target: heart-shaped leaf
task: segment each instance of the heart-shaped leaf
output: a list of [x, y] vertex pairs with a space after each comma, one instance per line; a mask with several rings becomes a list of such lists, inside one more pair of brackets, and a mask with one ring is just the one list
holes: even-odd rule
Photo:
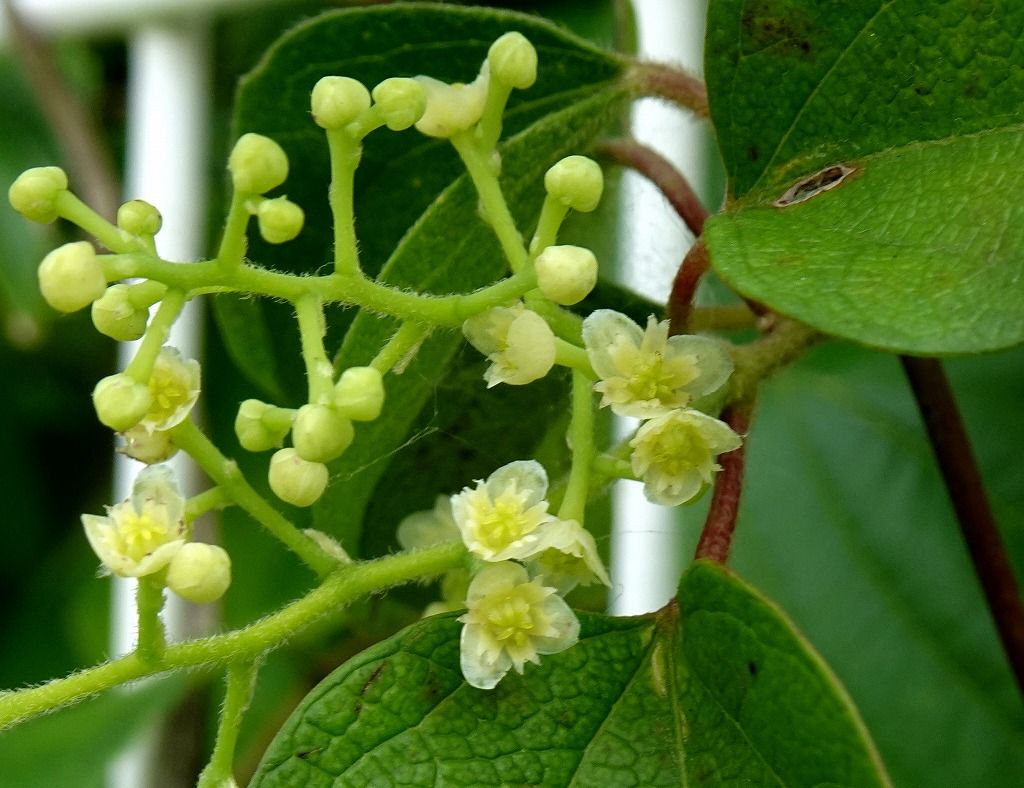
[[827, 332], [883, 348], [914, 353], [974, 352], [1008, 346], [1024, 340], [1024, 301], [1020, 298], [1024, 264], [1024, 206], [1017, 197], [1024, 186], [1024, 173], [1018, 165], [1024, 132], [1024, 7], [955, 0], [936, 5], [913, 0], [829, 5], [808, 0], [715, 0], [709, 11], [706, 67], [711, 111], [730, 182], [729, 209], [707, 223], [705, 235], [715, 269], [743, 293]]
[[629, 619], [584, 615], [579, 645], [527, 668], [524, 676], [509, 674], [493, 692], [467, 686], [459, 671], [459, 623], [452, 615], [429, 618], [380, 643], [339, 668], [309, 694], [274, 740], [253, 782], [254, 788], [300, 785], [316, 788], [346, 785], [633, 785], [728, 784], [787, 786], [883, 786], [889, 783], [857, 714], [834, 677], [777, 608], [721, 566], [700, 562], [691, 566], [680, 587], [679, 600], [655, 615]]

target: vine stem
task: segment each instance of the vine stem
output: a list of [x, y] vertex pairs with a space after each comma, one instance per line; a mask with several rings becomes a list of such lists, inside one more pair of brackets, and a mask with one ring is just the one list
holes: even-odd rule
[[708, 252], [703, 240], [698, 239], [685, 256], [674, 278], [667, 307], [671, 335], [686, 333], [697, 288], [702, 277], [711, 268]]
[[725, 565], [729, 554], [738, 517], [745, 467], [745, 447], [751, 421], [754, 403], [754, 399], [745, 399], [733, 403], [723, 411], [722, 418], [744, 441], [738, 448], [719, 457], [721, 469], [716, 478], [710, 509], [695, 553], [695, 559], [708, 559]]
[[1019, 690], [1024, 694], [1024, 606], [1017, 581], [985, 491], [984, 483], [975, 459], [967, 432], [959, 413], [953, 392], [940, 360], [901, 355], [901, 362], [915, 398], [965, 542]]
[[634, 170], [643, 175], [655, 185], [695, 236], [700, 236], [705, 222], [709, 214], [684, 175], [667, 159], [655, 150], [632, 139], [618, 138], [604, 141], [598, 147], [598, 151], [605, 154], [618, 163]]
[[633, 64], [628, 75], [628, 80], [638, 95], [661, 97], [704, 118], [710, 116], [706, 86], [703, 81], [675, 67], [659, 63], [639, 62]]
[[324, 616], [355, 599], [415, 579], [435, 576], [463, 564], [467, 549], [459, 542], [436, 547], [390, 556], [372, 561], [340, 567], [325, 578], [324, 582], [305, 596], [247, 627], [220, 635], [169, 645], [157, 661], [147, 662], [132, 654], [35, 687], [0, 693], [0, 730], [14, 724], [126, 682], [176, 669], [220, 666], [239, 661], [252, 660], [277, 647]]

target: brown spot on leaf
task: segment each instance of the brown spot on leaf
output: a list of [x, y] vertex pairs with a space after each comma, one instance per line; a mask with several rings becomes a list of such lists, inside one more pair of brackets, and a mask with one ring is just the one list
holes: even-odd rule
[[802, 179], [787, 189], [772, 205], [779, 207], [785, 207], [806, 201], [824, 192], [837, 187], [857, 169], [840, 163], [825, 168], [809, 176]]

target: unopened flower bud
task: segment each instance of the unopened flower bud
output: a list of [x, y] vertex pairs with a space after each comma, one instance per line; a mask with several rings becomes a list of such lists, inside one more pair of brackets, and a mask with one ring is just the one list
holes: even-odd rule
[[152, 403], [152, 395], [147, 385], [136, 381], [125, 373], [119, 373], [100, 379], [93, 391], [92, 396], [95, 410], [101, 423], [118, 432], [126, 432], [139, 423], [147, 413]]
[[9, 189], [8, 195], [9, 201], [13, 208], [27, 219], [40, 223], [52, 223], [57, 217], [56, 202], [61, 193], [68, 189], [68, 178], [60, 167], [50, 166], [32, 168], [25, 171], [16, 179]]
[[548, 193], [570, 208], [580, 212], [590, 212], [598, 206], [603, 190], [603, 174], [598, 164], [592, 159], [578, 155], [572, 155], [561, 160], [551, 167], [545, 175], [545, 187]]
[[304, 221], [304, 213], [300, 206], [284, 197], [264, 200], [259, 206], [257, 214], [258, 225], [261, 236], [269, 243], [280, 244], [294, 239], [302, 229]]
[[490, 47], [487, 58], [490, 68], [491, 76], [499, 82], [517, 89], [526, 89], [532, 86], [536, 80], [537, 72], [537, 51], [525, 36], [517, 32], [509, 32], [498, 38]]
[[384, 404], [385, 394], [381, 372], [372, 367], [352, 367], [344, 371], [335, 387], [335, 405], [344, 416], [356, 421], [372, 421], [379, 417]]
[[38, 269], [38, 278], [41, 292], [47, 303], [60, 312], [73, 312], [84, 308], [103, 295], [107, 285], [102, 267], [91, 244], [83, 241], [63, 245], [46, 255]]
[[339, 542], [327, 533], [319, 530], [310, 528], [311, 529], [304, 529], [303, 533], [312, 540], [329, 555], [337, 560], [340, 564], [352, 564], [353, 560]]
[[148, 310], [137, 307], [130, 299], [130, 285], [116, 284], [108, 288], [104, 294], [92, 304], [91, 313], [93, 324], [100, 333], [118, 341], [130, 341], [140, 338], [145, 332], [148, 320]]
[[427, 76], [418, 76], [414, 78], [424, 88], [426, 99], [426, 108], [422, 116], [414, 125], [422, 133], [430, 137], [447, 138], [459, 132], [469, 129], [481, 119], [486, 101], [488, 80], [486, 67], [471, 84], [448, 84]]
[[162, 217], [158, 209], [146, 201], [135, 199], [121, 205], [117, 213], [117, 224], [119, 228], [133, 235], [140, 236], [154, 236], [162, 227]]
[[190, 542], [181, 546], [172, 559], [168, 567], [166, 582], [169, 588], [185, 599], [198, 604], [207, 604], [220, 598], [231, 584], [231, 562], [228, 553], [220, 546], [198, 542]]
[[234, 429], [240, 445], [248, 451], [259, 452], [280, 447], [291, 428], [292, 417], [290, 412], [255, 399], [248, 399], [241, 403], [235, 420]]
[[282, 184], [287, 177], [289, 168], [288, 159], [283, 149], [273, 140], [260, 134], [245, 133], [236, 143], [229, 157], [228, 168], [231, 174], [234, 189], [239, 192], [249, 194], [262, 194]]
[[598, 266], [596, 258], [591, 251], [585, 248], [571, 245], [549, 246], [535, 260], [538, 287], [545, 296], [556, 303], [563, 305], [576, 304], [588, 295], [596, 284]]
[[155, 431], [151, 432], [141, 425], [137, 425], [122, 434], [126, 444], [118, 449], [119, 453], [146, 464], [151, 465], [164, 462], [174, 456], [178, 450], [171, 440], [167, 431]]
[[311, 96], [311, 107], [314, 121], [324, 129], [339, 129], [351, 123], [370, 107], [371, 102], [370, 93], [363, 84], [352, 78], [340, 76], [327, 76], [320, 79], [314, 87]]
[[373, 89], [372, 94], [375, 105], [388, 128], [394, 131], [405, 130], [420, 120], [424, 113], [427, 101], [426, 92], [422, 84], [413, 79], [403, 78], [390, 78], [381, 82]]
[[355, 434], [351, 422], [334, 407], [320, 404], [306, 404], [298, 410], [292, 430], [292, 441], [297, 452], [305, 460], [318, 463], [328, 462], [340, 456], [351, 443]]
[[320, 498], [326, 488], [329, 478], [327, 467], [323, 463], [305, 461], [294, 448], [286, 448], [276, 452], [271, 459], [268, 478], [271, 489], [281, 500], [300, 507], [310, 506]]

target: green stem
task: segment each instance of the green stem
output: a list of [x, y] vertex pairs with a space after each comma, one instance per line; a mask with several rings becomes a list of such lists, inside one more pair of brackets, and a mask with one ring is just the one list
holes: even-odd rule
[[214, 486], [188, 499], [185, 508], [185, 519], [187, 523], [191, 523], [200, 517], [211, 511], [221, 509], [231, 505], [232, 501], [226, 492], [220, 486]]
[[199, 777], [196, 788], [222, 788], [226, 785], [234, 784], [233, 765], [240, 726], [245, 712], [252, 698], [259, 666], [258, 660], [235, 661], [228, 665], [226, 678], [227, 686], [214, 748], [210, 761]]
[[168, 337], [172, 327], [186, 301], [185, 291], [172, 289], [167, 291], [155, 315], [150, 321], [136, 354], [126, 368], [125, 373], [138, 383], [147, 383], [152, 374], [156, 360]]
[[191, 419], [187, 419], [169, 431], [174, 444], [193, 458], [196, 462], [224, 491], [229, 498], [249, 514], [275, 537], [296, 554], [319, 575], [324, 576], [337, 566], [336, 560], [330, 556], [315, 542], [304, 534], [271, 505], [248, 484], [235, 462], [225, 457], [202, 432]]
[[355, 275], [360, 272], [354, 221], [354, 205], [353, 196], [355, 171], [359, 163], [361, 152], [361, 142], [353, 138], [346, 129], [327, 130], [331, 169], [331, 183], [329, 189], [329, 201], [332, 211], [334, 230], [335, 258], [335, 272]]
[[550, 195], [546, 195], [538, 222], [537, 228], [529, 246], [529, 253], [532, 258], [536, 258], [542, 251], [556, 242], [558, 233], [563, 222], [568, 213], [568, 206]]
[[138, 578], [136, 593], [136, 602], [138, 621], [138, 638], [135, 653], [142, 663], [153, 663], [159, 661], [166, 645], [165, 633], [160, 617], [164, 602], [162, 577], [152, 575]]
[[326, 328], [322, 303], [317, 295], [307, 295], [295, 301], [295, 305], [301, 342], [301, 354], [306, 367], [308, 387], [308, 399], [310, 403], [326, 404], [331, 401], [333, 394], [333, 366], [328, 358], [323, 345], [323, 340]]
[[595, 480], [599, 478], [603, 479], [607, 478], [636, 479], [629, 461], [614, 456], [610, 454], [602, 454], [595, 457], [592, 463], [592, 469]]
[[566, 490], [558, 514], [559, 519], [572, 519], [583, 524], [585, 508], [589, 492], [591, 470], [594, 453], [594, 411], [592, 387], [592, 380], [575, 369], [572, 374], [571, 419], [569, 430], [569, 441], [572, 452], [572, 462]]
[[383, 375], [384, 375], [405, 359], [408, 353], [423, 340], [429, 332], [429, 326], [421, 323], [408, 321], [402, 324], [397, 331], [381, 349], [369, 364]]
[[70, 191], [65, 190], [58, 196], [56, 206], [57, 214], [93, 236], [104, 246], [113, 252], [123, 254], [146, 251], [145, 245], [132, 236], [122, 232], [118, 227], [105, 219], [84, 203]]
[[234, 190], [232, 196], [221, 241], [216, 258], [216, 261], [222, 270], [228, 272], [236, 270], [242, 265], [246, 251], [246, 232], [250, 216], [246, 203], [252, 195], [247, 194]]
[[146, 280], [130, 286], [127, 292], [127, 299], [133, 306], [139, 309], [148, 308], [164, 297], [169, 289], [163, 283], [151, 280]]
[[586, 350], [556, 337], [556, 364], [573, 369], [574, 373], [578, 372], [593, 381], [598, 378], [592, 367]]
[[816, 330], [792, 320], [782, 319], [769, 334], [755, 342], [733, 348], [733, 357], [736, 368], [732, 378], [732, 386], [729, 398], [730, 402], [752, 399], [760, 382], [774, 372], [795, 360], [809, 347], [822, 337]]
[[464, 132], [451, 137], [452, 144], [460, 156], [474, 184], [480, 199], [482, 217], [493, 229], [513, 272], [519, 272], [526, 268], [528, 261], [528, 255], [519, 232], [502, 193], [498, 178], [491, 161], [492, 150], [481, 150], [471, 133]]
[[241, 660], [252, 660], [277, 647], [327, 614], [354, 600], [389, 587], [420, 578], [431, 577], [462, 565], [467, 553], [462, 543], [452, 543], [419, 551], [394, 555], [368, 562], [341, 567], [327, 576], [322, 584], [301, 599], [245, 628], [220, 635], [169, 645], [158, 663], [146, 664], [134, 654], [34, 687], [0, 694], [0, 731], [6, 727], [120, 684], [169, 670], [204, 666], [211, 667]]
[[477, 126], [476, 133], [476, 143], [481, 151], [494, 152], [502, 131], [502, 120], [506, 104], [511, 93], [511, 87], [500, 83], [492, 77], [488, 83], [488, 91], [482, 116]]

